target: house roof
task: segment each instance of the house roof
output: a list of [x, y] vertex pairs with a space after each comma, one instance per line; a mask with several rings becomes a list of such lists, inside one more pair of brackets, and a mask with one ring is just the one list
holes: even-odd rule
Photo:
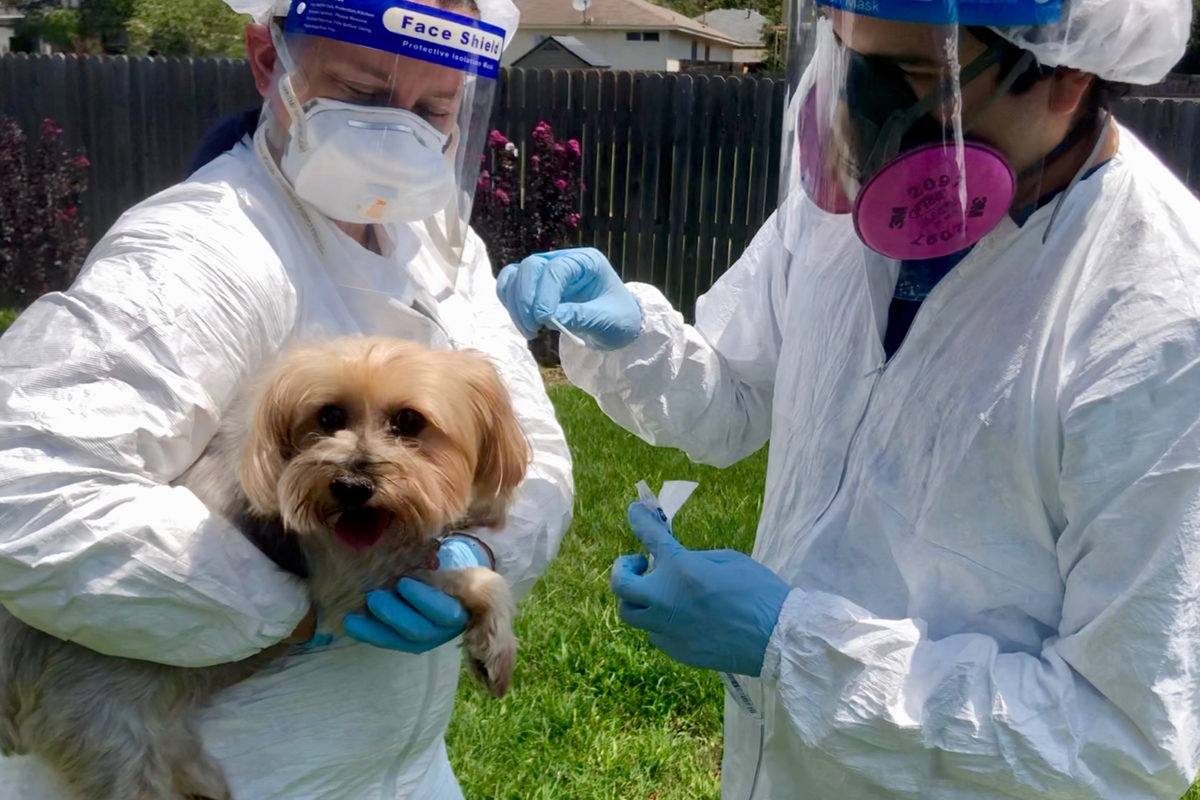
[[703, 24], [678, 13], [645, 0], [593, 0], [586, 12], [575, 11], [571, 0], [514, 0], [521, 13], [520, 27], [524, 29], [552, 29], [566, 31], [604, 29], [631, 30], [677, 30], [697, 38], [733, 46], [744, 44], [711, 26]]
[[520, 62], [536, 51], [546, 47], [548, 43], [552, 42], [556, 43], [589, 66], [603, 68], [611, 66], [611, 60], [600, 55], [586, 46], [576, 37], [564, 35], [552, 35], [547, 37], [514, 62], [514, 66], [519, 66]]
[[709, 26], [740, 42], [751, 43], [762, 46], [762, 30], [769, 21], [764, 15], [750, 9], [717, 9], [695, 17], [696, 21]]
[[599, 67], [607, 67], [611, 65], [610, 59], [599, 54], [589, 48], [576, 37], [563, 35], [548, 36], [548, 40], [554, 40], [570, 52], [588, 64]]

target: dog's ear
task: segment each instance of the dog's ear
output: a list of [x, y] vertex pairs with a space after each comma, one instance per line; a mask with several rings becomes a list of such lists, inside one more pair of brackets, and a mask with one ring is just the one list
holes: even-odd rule
[[260, 388], [248, 419], [239, 466], [239, 480], [253, 511], [260, 516], [272, 517], [279, 515], [278, 486], [285, 465], [292, 452], [293, 404], [297, 388], [289, 378], [292, 373], [284, 366], [275, 371]]
[[462, 353], [462, 373], [472, 394], [472, 404], [481, 436], [478, 459], [474, 477], [473, 496], [468, 515], [470, 524], [491, 527], [502, 527], [514, 491], [524, 478], [531, 459], [531, 451], [525, 434], [517, 420], [510, 396], [495, 368], [482, 354]]

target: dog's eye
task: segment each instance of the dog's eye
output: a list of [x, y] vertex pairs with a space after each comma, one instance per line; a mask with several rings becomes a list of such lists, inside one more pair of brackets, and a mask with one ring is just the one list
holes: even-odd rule
[[323, 406], [318, 410], [317, 417], [318, 424], [322, 430], [328, 433], [332, 433], [346, 428], [346, 412], [341, 407], [332, 404], [328, 404]]
[[399, 411], [392, 415], [390, 422], [390, 429], [394, 436], [409, 438], [416, 437], [427, 425], [425, 417], [415, 410], [406, 408]]

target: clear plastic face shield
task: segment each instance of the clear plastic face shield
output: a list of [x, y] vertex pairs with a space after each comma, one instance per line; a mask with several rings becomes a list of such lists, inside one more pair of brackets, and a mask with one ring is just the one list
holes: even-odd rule
[[790, 202], [791, 212], [777, 215], [785, 242], [793, 247], [807, 213], [849, 215], [860, 239], [870, 249], [893, 259], [927, 259], [951, 255], [973, 246], [1010, 216], [1018, 216], [1033, 208], [1065, 155], [1087, 149], [1102, 136], [1106, 117], [1088, 96], [1066, 114], [1048, 87], [1053, 73], [1002, 35], [1009, 25], [1028, 31], [1044, 24], [1049, 35], [1070, 26], [1061, 24], [1065, 11], [1056, 0], [1015, 0], [1005, 3], [910, 0], [803, 0], [791, 9], [788, 112], [785, 117], [781, 206]]
[[276, 88], [265, 103], [256, 146], [269, 151], [296, 197], [329, 219], [354, 224], [421, 223], [449, 260], [457, 262], [461, 257], [493, 101], [501, 52], [518, 16], [509, 0], [442, 0], [418, 3], [407, 0], [292, 0], [285, 17], [273, 17], [269, 24], [277, 55]]

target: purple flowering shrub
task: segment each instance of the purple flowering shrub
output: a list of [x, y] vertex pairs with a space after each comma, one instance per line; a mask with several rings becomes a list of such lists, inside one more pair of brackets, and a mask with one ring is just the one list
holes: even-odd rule
[[62, 129], [49, 117], [42, 121], [39, 141], [30, 149], [26, 135], [14, 119], [0, 117], [0, 176], [4, 176], [5, 189], [0, 194], [0, 304], [23, 306], [45, 292], [66, 288], [78, 272], [87, 253], [88, 243], [80, 210], [80, 198], [86, 187], [86, 172], [91, 164], [82, 153], [68, 154], [62, 140]]
[[471, 224], [486, 244], [495, 270], [520, 260], [530, 254], [566, 246], [573, 240], [580, 223], [579, 198], [583, 185], [579, 176], [581, 150], [578, 140], [557, 141], [549, 124], [542, 120], [533, 130], [525, 164], [524, 187], [522, 192], [520, 154], [514, 143], [498, 130], [491, 132], [477, 184]]

